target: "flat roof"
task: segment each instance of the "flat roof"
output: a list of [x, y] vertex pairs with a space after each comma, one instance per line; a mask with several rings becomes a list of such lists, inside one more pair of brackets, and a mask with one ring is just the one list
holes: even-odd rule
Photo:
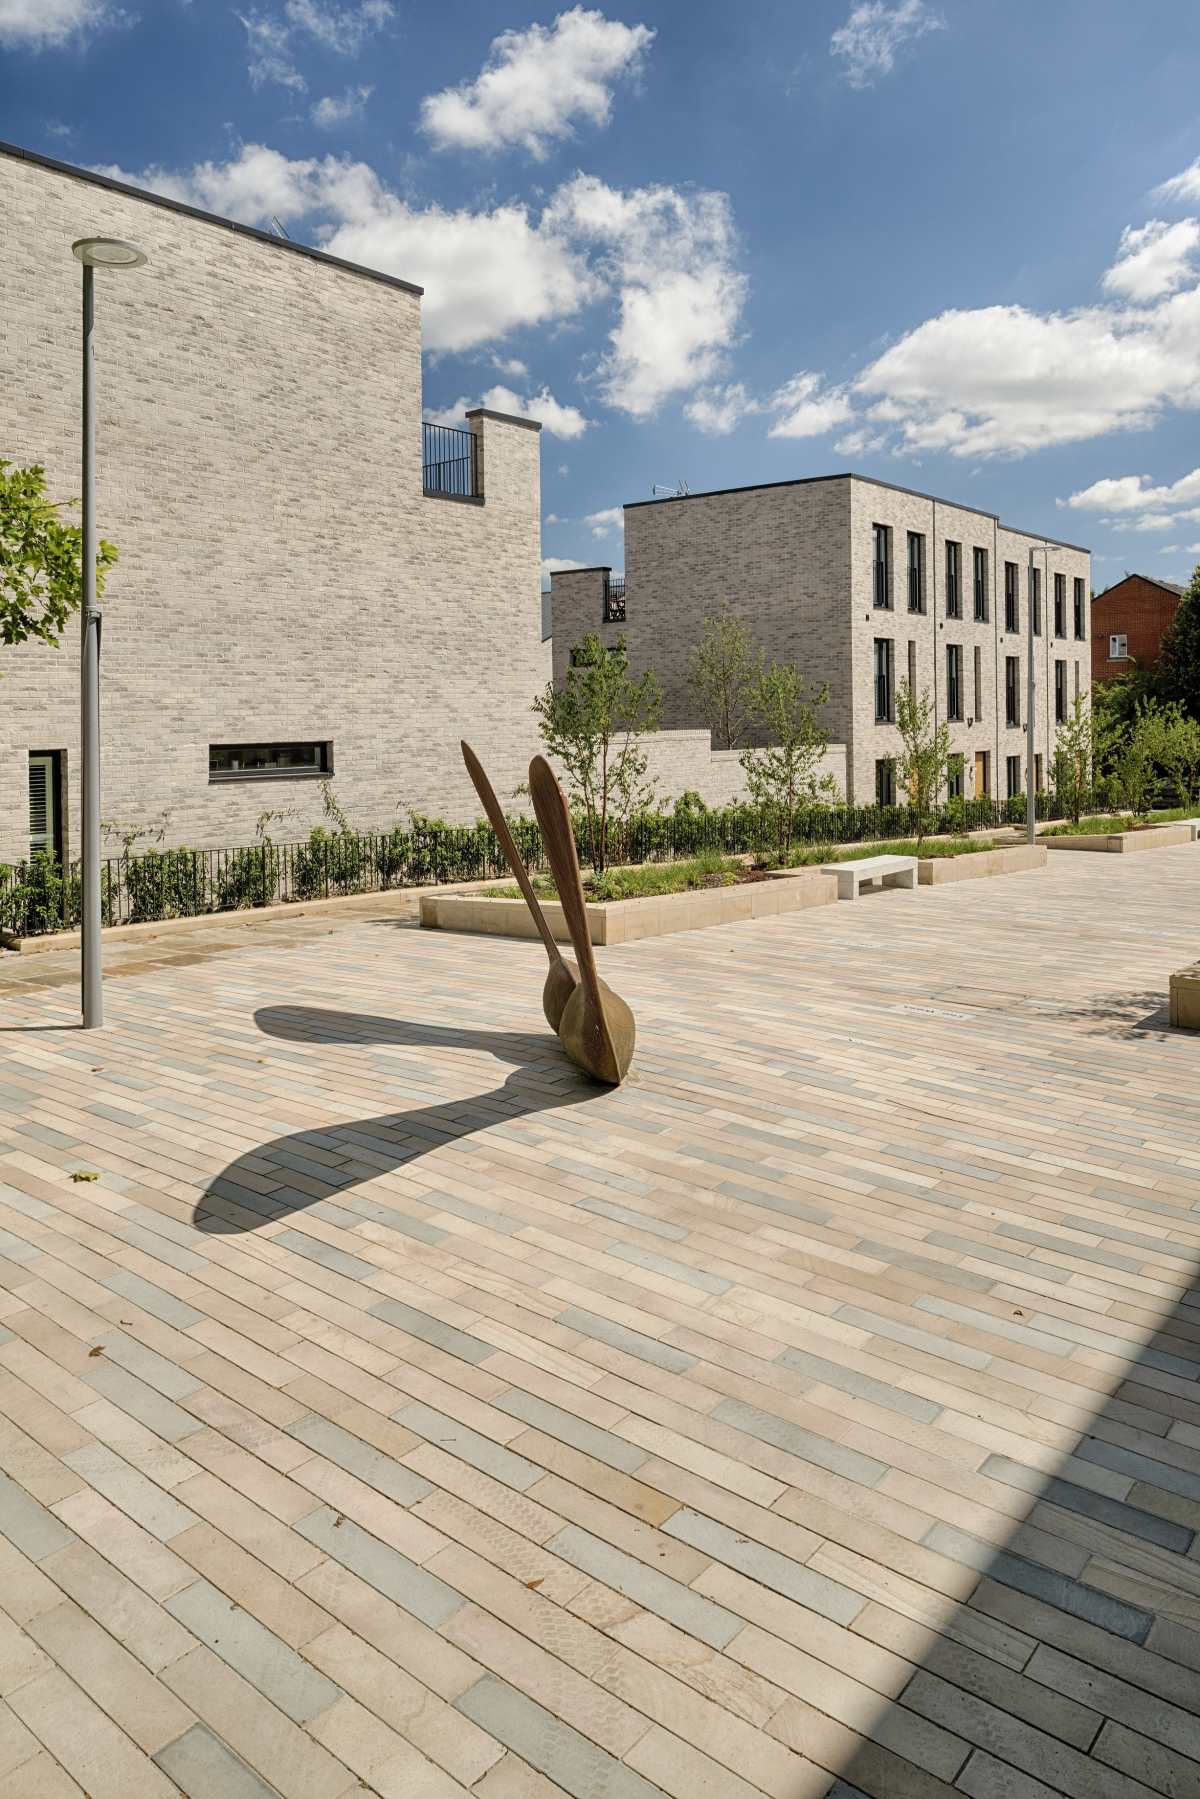
[[418, 296], [425, 292], [422, 287], [395, 276], [339, 258], [317, 248], [241, 223], [159, 194], [0, 140], [0, 155], [22, 161], [197, 220], [236, 234], [310, 259], [351, 274], [387, 285]]
[[999, 527], [1056, 547], [1075, 550], [1090, 556], [1090, 547], [1077, 545], [1041, 532], [1032, 532], [1005, 524], [996, 513], [961, 502], [852, 471], [773, 482], [754, 483], [717, 490], [707, 490], [693, 494], [666, 496], [643, 501], [626, 502], [623, 509], [680, 503], [689, 500], [741, 493], [798, 487], [832, 481], [849, 480], [859, 481], [975, 514], [993, 521]]

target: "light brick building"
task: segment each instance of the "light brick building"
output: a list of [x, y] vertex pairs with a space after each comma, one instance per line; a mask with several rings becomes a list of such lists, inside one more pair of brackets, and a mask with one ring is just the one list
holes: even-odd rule
[[1174, 583], [1132, 572], [1095, 597], [1092, 603], [1092, 677], [1094, 681], [1113, 680], [1129, 673], [1134, 664], [1143, 669], [1153, 669], [1159, 660], [1162, 642], [1175, 617], [1184, 588]]
[[704, 723], [686, 680], [687, 661], [707, 618], [725, 606], [746, 618], [770, 657], [795, 661], [807, 678], [831, 690], [825, 719], [832, 738], [846, 745], [846, 796], [863, 804], [894, 791], [893, 763], [901, 748], [894, 721], [896, 689], [904, 678], [933, 695], [938, 719], [949, 719], [963, 792], [1003, 798], [1025, 786], [1027, 637], [1033, 551], [1037, 772], [1043, 785], [1050, 769], [1056, 720], [1069, 714], [1075, 695], [1091, 689], [1088, 633], [1089, 551], [1004, 526], [996, 515], [851, 473], [627, 504], [625, 577], [618, 583], [602, 568], [555, 573], [551, 582], [555, 679], [563, 679], [572, 646], [589, 630], [610, 642], [625, 634], [634, 674], [653, 665], [664, 685], [664, 725], [693, 728]]
[[[394, 821], [409, 808], [470, 820], [480, 811], [458, 755], [461, 735], [474, 742], [503, 799], [511, 797], [537, 744], [530, 701], [550, 677], [550, 649], [541, 632], [538, 426], [478, 410], [463, 434], [422, 433], [420, 288], [9, 147], [0, 150], [0, 455], [20, 464], [44, 462], [56, 499], [80, 493], [80, 270], [70, 244], [91, 234], [133, 239], [149, 253], [145, 268], [96, 276], [98, 528], [121, 552], [103, 599], [103, 819], [125, 830], [163, 831], [166, 844], [215, 845], [252, 841], [260, 813], [284, 812], [275, 835], [301, 835], [322, 816], [319, 776], [330, 772], [339, 802], [357, 827]], [[0, 651], [0, 861], [23, 857], [35, 836], [78, 848], [79, 626], [72, 620], [57, 651], [40, 645]]]

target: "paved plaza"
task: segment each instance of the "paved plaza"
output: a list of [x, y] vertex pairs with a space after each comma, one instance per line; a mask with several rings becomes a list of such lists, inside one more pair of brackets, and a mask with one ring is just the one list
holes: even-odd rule
[[637, 1012], [640, 1049], [623, 1090], [594, 1089], [567, 1064], [539, 1012], [544, 959], [537, 944], [426, 932], [369, 906], [293, 929], [222, 928], [181, 951], [115, 954], [105, 1032], [83, 1036], [59, 957], [0, 974], [0, 1795], [27, 1798], [349, 1799], [763, 1799], [1197, 1799], [1200, 1777], [1200, 1039], [1166, 1030], [1167, 974], [1200, 954], [1200, 848], [1136, 856], [1057, 855], [1043, 872], [903, 893], [602, 951], [602, 972]]

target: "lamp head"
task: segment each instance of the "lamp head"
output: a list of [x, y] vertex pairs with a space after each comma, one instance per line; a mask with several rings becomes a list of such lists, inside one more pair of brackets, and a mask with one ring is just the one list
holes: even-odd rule
[[135, 267], [147, 263], [147, 254], [139, 247], [127, 241], [100, 237], [78, 239], [72, 245], [72, 253], [83, 265], [95, 268], [123, 269]]

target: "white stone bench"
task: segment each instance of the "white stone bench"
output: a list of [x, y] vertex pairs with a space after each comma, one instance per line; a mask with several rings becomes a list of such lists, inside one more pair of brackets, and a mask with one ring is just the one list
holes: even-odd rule
[[883, 855], [822, 865], [822, 872], [837, 875], [839, 900], [852, 900], [858, 898], [860, 887], [877, 882], [881, 885], [899, 885], [915, 890], [918, 883], [918, 858], [910, 856]]
[[1190, 829], [1193, 841], [1200, 841], [1200, 818], [1195, 818], [1179, 821], [1184, 825]]

